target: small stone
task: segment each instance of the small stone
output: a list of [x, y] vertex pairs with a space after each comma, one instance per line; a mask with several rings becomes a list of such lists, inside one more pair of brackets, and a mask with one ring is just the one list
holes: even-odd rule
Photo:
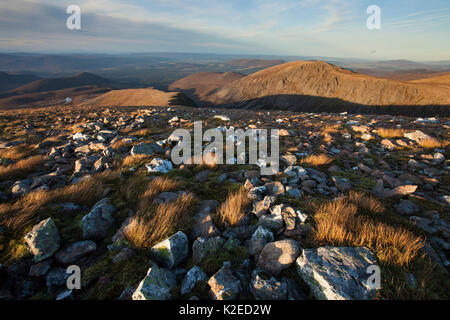
[[208, 284], [210, 285], [212, 298], [215, 300], [236, 300], [240, 292], [240, 280], [235, 277], [231, 271], [231, 267], [229, 263], [224, 263], [223, 267], [215, 274], [209, 279]]
[[50, 258], [49, 260], [45, 260], [39, 263], [35, 264], [30, 267], [30, 270], [28, 276], [33, 277], [41, 277], [45, 275], [51, 267], [52, 262], [51, 262]]
[[67, 273], [65, 268], [63, 268], [58, 267], [50, 270], [47, 274], [46, 279], [46, 283], [48, 287], [53, 286], [60, 286], [66, 283], [67, 279], [69, 278], [69, 274]]
[[257, 270], [259, 269], [253, 271], [250, 289], [254, 297], [258, 300], [286, 300], [288, 295], [287, 284], [284, 282], [280, 282], [269, 273], [268, 273], [263, 270]]
[[281, 241], [272, 242], [266, 245], [260, 255], [257, 263], [257, 267], [261, 268], [270, 272], [275, 275], [279, 274], [283, 270], [290, 267], [290, 266], [301, 253], [301, 248], [295, 240], [279, 240]]
[[222, 237], [218, 236], [216, 237], [208, 238], [204, 238], [200, 237], [195, 240], [192, 247], [193, 255], [192, 253], [194, 263], [197, 264], [202, 263], [203, 259], [212, 254], [216, 254], [222, 247], [225, 241]]
[[350, 182], [345, 178], [339, 177], [334, 177], [333, 175], [332, 180], [334, 181], [335, 185], [340, 192], [345, 193], [348, 191], [352, 190], [352, 186]]
[[420, 209], [416, 204], [409, 200], [402, 200], [395, 208], [396, 212], [401, 215], [406, 215], [410, 216], [416, 214], [420, 212]]
[[208, 279], [207, 275], [199, 268], [199, 267], [195, 266], [187, 272], [186, 275], [183, 280], [181, 286], [181, 294], [183, 295], [189, 293], [194, 288], [198, 281], [199, 282], [206, 282]]
[[81, 222], [82, 224], [83, 238], [88, 239], [101, 239], [105, 237], [112, 226], [114, 219], [112, 215], [117, 209], [113, 206], [108, 198], [104, 198], [95, 204], [89, 213], [83, 217]]
[[73, 244], [68, 247], [67, 248], [56, 253], [55, 257], [56, 261], [64, 265], [68, 265], [89, 254], [93, 252], [97, 249], [95, 242], [87, 240], [85, 241], [81, 241]]

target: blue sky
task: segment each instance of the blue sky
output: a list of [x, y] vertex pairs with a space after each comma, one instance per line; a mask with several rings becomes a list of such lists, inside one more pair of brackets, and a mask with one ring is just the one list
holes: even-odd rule
[[[55, 52], [91, 52], [112, 53], [165, 51], [238, 54], [254, 54], [339, 57], [377, 59], [450, 60], [450, 0], [442, 0], [243, 0], [44, 0], [15, 0], [0, 2], [0, 51]], [[81, 6], [82, 30], [69, 31], [65, 26], [67, 17], [66, 8], [73, 4]], [[378, 5], [381, 9], [381, 29], [369, 31], [366, 26], [367, 8], [371, 5]]]

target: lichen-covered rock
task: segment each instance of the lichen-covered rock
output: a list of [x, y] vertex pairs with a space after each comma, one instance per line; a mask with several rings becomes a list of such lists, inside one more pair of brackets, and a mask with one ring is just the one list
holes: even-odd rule
[[77, 242], [62, 250], [56, 253], [55, 257], [56, 261], [64, 265], [68, 265], [89, 254], [97, 249], [96, 243], [92, 241], [87, 240], [83, 241]]
[[251, 239], [261, 239], [265, 240], [266, 243], [274, 241], [274, 236], [272, 232], [268, 229], [262, 226], [259, 226], [252, 236]]
[[260, 255], [257, 263], [257, 267], [261, 268], [270, 272], [275, 275], [279, 274], [283, 270], [290, 267], [291, 265], [300, 254], [301, 252], [301, 248], [298, 243], [294, 240], [279, 240], [281, 241], [272, 242], [266, 245], [262, 251]]
[[195, 266], [187, 272], [182, 282], [181, 287], [181, 294], [183, 295], [189, 293], [195, 286], [198, 282], [206, 282], [208, 279], [207, 275], [199, 268], [199, 267]]
[[197, 238], [194, 242], [192, 247], [193, 255], [193, 262], [196, 264], [202, 263], [203, 259], [212, 254], [217, 253], [222, 247], [225, 241], [222, 237], [218, 236], [217, 237], [207, 238]]
[[59, 249], [60, 243], [60, 235], [58, 230], [51, 217], [47, 219], [42, 221], [38, 224], [34, 226], [32, 230], [25, 236], [25, 240], [34, 256], [34, 261], [39, 262], [46, 259], [50, 257]]
[[189, 252], [189, 241], [187, 236], [182, 232], [180, 231], [175, 234], [167, 239], [157, 244], [150, 249], [150, 252], [153, 258], [164, 267], [170, 269], [174, 267], [188, 256]]
[[117, 209], [113, 206], [108, 198], [104, 198], [95, 204], [89, 213], [83, 217], [81, 222], [82, 224], [83, 238], [88, 239], [100, 239], [106, 236], [114, 221], [113, 214]]
[[231, 265], [229, 262], [225, 262], [222, 268], [215, 274], [209, 279], [208, 283], [211, 289], [210, 291], [211, 295], [214, 300], [235, 300], [238, 296], [241, 289], [240, 280], [234, 276], [231, 269]]
[[304, 249], [302, 255], [297, 259], [296, 264], [298, 272], [303, 279], [309, 286], [313, 295], [318, 299], [323, 300], [363, 300], [370, 299], [376, 295], [376, 289], [370, 287], [367, 281], [370, 275], [368, 273], [368, 267], [376, 264], [375, 256], [366, 247], [321, 247], [313, 249]]
[[258, 222], [258, 226], [262, 226], [269, 229], [274, 232], [276, 233], [278, 230], [282, 229], [284, 225], [284, 221], [282, 215], [268, 214], [266, 215], [262, 215], [259, 220]]
[[139, 284], [132, 296], [132, 300], [168, 300], [172, 299], [171, 290], [176, 287], [177, 283], [175, 273], [171, 271], [165, 269], [159, 268], [156, 266], [152, 266], [148, 271], [147, 275]]
[[269, 273], [263, 270], [257, 269], [254, 270], [250, 286], [250, 290], [254, 297], [259, 300], [286, 300], [288, 295], [288, 289], [287, 285], [285, 281], [280, 282]]
[[131, 155], [134, 156], [143, 155], [147, 156], [151, 156], [155, 154], [157, 152], [163, 152], [164, 150], [162, 147], [155, 143], [150, 143], [152, 144], [146, 143], [141, 143], [134, 146], [133, 147], [131, 151]]

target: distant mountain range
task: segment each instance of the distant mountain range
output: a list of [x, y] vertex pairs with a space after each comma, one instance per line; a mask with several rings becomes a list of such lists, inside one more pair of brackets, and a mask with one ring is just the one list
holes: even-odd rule
[[208, 74], [202, 82], [202, 74], [194, 75], [176, 82], [170, 87], [196, 96], [196, 98], [206, 105], [210, 105], [246, 108], [287, 109], [297, 111], [331, 111], [359, 107], [397, 107], [395, 108], [418, 106], [422, 107], [429, 106], [450, 106], [450, 88], [444, 84], [450, 79], [450, 74], [444, 75], [438, 78], [440, 85], [436, 85], [437, 80], [430, 78], [422, 81], [410, 82], [404, 82], [377, 78], [360, 74], [320, 61], [295, 61], [276, 66], [236, 79], [231, 79], [221, 87], [213, 85], [219, 81], [212, 81], [210, 77], [221, 78], [220, 74]]
[[[39, 79], [32, 75], [13, 75], [0, 72], [0, 84], [9, 82], [11, 87], [14, 82], [17, 87], [0, 93], [0, 109], [45, 106], [60, 104], [107, 106], [127, 106], [174, 105], [231, 107], [236, 108], [285, 109], [296, 111], [326, 111], [339, 112], [344, 111], [413, 114], [448, 114], [450, 103], [450, 73], [443, 70], [411, 69], [425, 66], [423, 64], [402, 60], [379, 62], [372, 62], [386, 69], [357, 69], [365, 66], [364, 62], [359, 61], [352, 63], [357, 68], [346, 68], [318, 60], [285, 62], [280, 59], [232, 59], [216, 63], [196, 64], [189, 62], [162, 63], [141, 68], [134, 66], [121, 69], [121, 81], [113, 80], [116, 71], [103, 72], [113, 77], [106, 77], [88, 72], [83, 72], [68, 76]], [[146, 73], [150, 73], [153, 81], [162, 84], [163, 90], [146, 85]], [[207, 70], [225, 70], [224, 72], [216, 71], [195, 72], [202, 69]], [[140, 60], [148, 57], [139, 56]]]
[[84, 96], [85, 97], [94, 94], [103, 93], [112, 89], [120, 88], [119, 84], [99, 76], [85, 72], [68, 77], [44, 79], [37, 80], [8, 91], [0, 93], [0, 109], [5, 109], [28, 106], [33, 106], [41, 104], [46, 105], [50, 103], [63, 103], [66, 97], [72, 98]]

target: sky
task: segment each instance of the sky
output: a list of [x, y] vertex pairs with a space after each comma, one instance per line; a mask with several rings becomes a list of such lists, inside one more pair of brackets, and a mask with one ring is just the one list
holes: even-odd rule
[[[380, 60], [405, 59], [420, 61], [450, 60], [450, 0], [227, 0], [14, 0], [0, 2], [0, 52], [85, 53], [179, 52], [230, 54], [241, 54], [359, 58]], [[81, 30], [69, 30], [66, 26], [67, 14], [66, 9], [71, 5], [78, 5], [81, 10]], [[369, 30], [366, 24], [368, 18], [367, 9], [371, 4], [381, 7], [381, 29]]]

